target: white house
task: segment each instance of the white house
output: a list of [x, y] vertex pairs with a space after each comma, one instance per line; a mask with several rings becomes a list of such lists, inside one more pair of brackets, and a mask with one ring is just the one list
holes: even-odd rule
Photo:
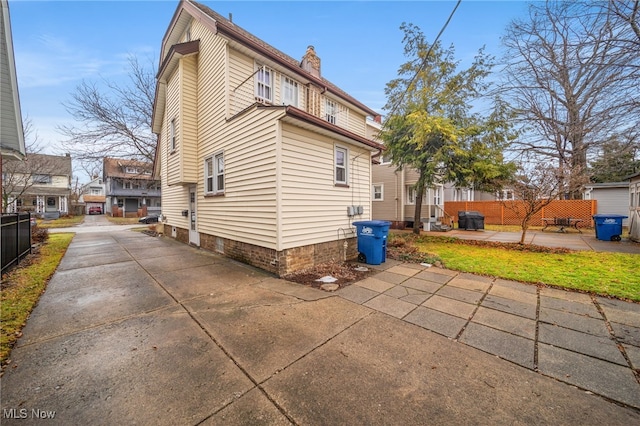
[[161, 180], [164, 233], [184, 242], [218, 252], [280, 275], [325, 261], [354, 258], [357, 254], [352, 221], [371, 218], [371, 154], [379, 151], [382, 146], [366, 137], [366, 118], [379, 115], [321, 76], [321, 60], [310, 45], [300, 61], [288, 56], [207, 7], [194, 1], [180, 1], [162, 42], [157, 87], [153, 111], [152, 129], [159, 136], [154, 169]]

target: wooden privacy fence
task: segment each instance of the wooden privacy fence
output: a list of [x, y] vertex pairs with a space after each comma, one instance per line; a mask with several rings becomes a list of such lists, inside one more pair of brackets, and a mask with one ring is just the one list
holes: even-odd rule
[[[477, 201], [445, 202], [444, 209], [447, 215], [451, 216], [457, 222], [459, 211], [477, 211], [484, 215], [484, 223], [496, 225], [520, 225], [521, 216], [524, 211], [524, 206], [522, 201], [516, 200], [511, 201]], [[530, 225], [535, 226], [545, 226], [541, 218], [553, 218], [557, 217], [568, 218], [581, 219], [584, 221], [578, 224], [579, 227], [593, 227], [593, 222], [592, 217], [597, 211], [597, 200], [554, 200], [533, 216]]]

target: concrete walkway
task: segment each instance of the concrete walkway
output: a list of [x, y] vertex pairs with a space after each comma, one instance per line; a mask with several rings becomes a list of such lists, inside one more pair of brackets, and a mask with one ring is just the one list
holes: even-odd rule
[[589, 424], [640, 424], [640, 386], [631, 368], [640, 365], [640, 305], [543, 289], [389, 261], [372, 277], [332, 294], [278, 279], [228, 259], [166, 239], [128, 231], [77, 234], [25, 328], [2, 378], [2, 424], [35, 424], [52, 415], [56, 424], [140, 424], [169, 425], [221, 424]]

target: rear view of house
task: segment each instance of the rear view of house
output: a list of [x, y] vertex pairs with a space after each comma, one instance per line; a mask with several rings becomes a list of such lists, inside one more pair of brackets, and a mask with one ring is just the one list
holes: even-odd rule
[[321, 262], [354, 258], [357, 254], [352, 221], [371, 218], [371, 156], [382, 148], [365, 136], [366, 120], [378, 114], [321, 77], [321, 61], [311, 45], [300, 60], [292, 59], [202, 4], [191, 1], [181, 1], [162, 42], [161, 58], [153, 117], [153, 132], [159, 135], [154, 170], [162, 179], [162, 216], [165, 235], [238, 259], [280, 275]]

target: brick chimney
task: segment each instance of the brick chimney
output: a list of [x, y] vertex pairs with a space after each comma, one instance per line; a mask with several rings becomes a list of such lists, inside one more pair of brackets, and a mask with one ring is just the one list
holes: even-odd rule
[[306, 71], [310, 73], [314, 76], [320, 78], [321, 74], [320, 58], [317, 56], [313, 45], [309, 45], [306, 52], [302, 58], [301, 67]]

